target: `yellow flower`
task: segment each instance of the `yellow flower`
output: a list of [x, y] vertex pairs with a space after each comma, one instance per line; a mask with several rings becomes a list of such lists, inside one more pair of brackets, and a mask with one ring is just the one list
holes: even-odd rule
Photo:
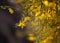
[[31, 17], [26, 16], [28, 17], [25, 17], [23, 21], [21, 21], [16, 25], [23, 28], [26, 26], [26, 22], [31, 19], [29, 18]]
[[29, 34], [28, 40], [33, 41], [35, 41], [37, 39], [33, 34]]
[[31, 17], [26, 16], [28, 17], [25, 17], [23, 22], [25, 23], [26, 22], [31, 19], [29, 18]]
[[8, 9], [11, 15], [12, 14], [14, 13], [14, 10], [11, 8]]
[[42, 6], [37, 6], [37, 11], [40, 11], [41, 7]]
[[57, 29], [60, 29], [60, 26], [57, 26]]
[[48, 1], [43, 1], [43, 4], [46, 6], [48, 6]]
[[33, 6], [32, 7], [31, 5], [30, 10], [33, 10]]
[[35, 16], [38, 16], [40, 13], [41, 12], [36, 12]]
[[49, 39], [54, 39], [52, 38], [54, 37], [50, 36], [48, 37], [39, 43], [47, 43]]
[[46, 17], [51, 17], [51, 15], [50, 14], [46, 14]]
[[22, 28], [26, 27], [25, 26], [25, 23], [20, 21], [17, 25], [18, 26]]
[[49, 40], [45, 39], [44, 40], [39, 43], [45, 43]]
[[38, 17], [41, 19], [42, 19], [46, 16], [43, 14], [40, 16]]

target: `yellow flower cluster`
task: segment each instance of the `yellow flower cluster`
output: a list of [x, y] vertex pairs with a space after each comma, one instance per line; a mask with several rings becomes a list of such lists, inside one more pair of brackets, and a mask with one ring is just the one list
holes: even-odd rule
[[[56, 11], [55, 10], [56, 10], [56, 4], [52, 2], [49, 2], [48, 0], [45, 0], [43, 2], [44, 5], [42, 5], [42, 9], [41, 9], [41, 5], [38, 4], [38, 2], [37, 3], [34, 3], [36, 0], [28, 0], [33, 2], [33, 4], [29, 7], [29, 9], [28, 9], [28, 16], [24, 17], [23, 20], [19, 22], [18, 26], [22, 27], [23, 28], [26, 26], [27, 27], [31, 30], [28, 32], [33, 31], [35, 34], [41, 34], [41, 36], [38, 36], [38, 35], [36, 37], [33, 34], [30, 34], [28, 35], [29, 37], [28, 37], [28, 40], [30, 40], [30, 41], [35, 41], [36, 40], [38, 41], [39, 40], [43, 39], [42, 41], [40, 41], [40, 43], [47, 43], [47, 42], [50, 43], [52, 38], [53, 39], [54, 37], [51, 37], [54, 36], [54, 33], [56, 31], [56, 28], [59, 29], [60, 28], [60, 26], [57, 27], [56, 28], [52, 28], [50, 25], [52, 25], [53, 23], [52, 23], [56, 19], [57, 20], [56, 18]], [[37, 37], [40, 37], [41, 39], [37, 39]], [[56, 36], [58, 34], [58, 32], [56, 32]], [[60, 7], [58, 6], [59, 8], [58, 9], [60, 9]], [[26, 24], [28, 24], [27, 26]], [[50, 40], [50, 42], [48, 42]], [[39, 43], [39, 42], [36, 42]], [[45, 7], [44, 6], [45, 5]], [[29, 15], [29, 14], [31, 14]], [[53, 20], [53, 19], [55, 19]], [[28, 7], [28, 6], [27, 7]], [[45, 9], [46, 8], [46, 9]], [[30, 12], [29, 11], [30, 11]], [[29, 22], [28, 22], [29, 21]], [[56, 22], [56, 21], [55, 21]], [[28, 31], [28, 30], [27, 30]], [[37, 30], [37, 31], [36, 31]]]

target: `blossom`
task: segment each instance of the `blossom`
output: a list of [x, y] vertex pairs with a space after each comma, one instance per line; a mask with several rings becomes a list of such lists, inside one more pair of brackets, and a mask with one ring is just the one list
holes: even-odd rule
[[14, 10], [11, 8], [8, 9], [11, 15], [12, 14], [14, 13]]
[[48, 6], [48, 1], [43, 1], [43, 4], [46, 6]]

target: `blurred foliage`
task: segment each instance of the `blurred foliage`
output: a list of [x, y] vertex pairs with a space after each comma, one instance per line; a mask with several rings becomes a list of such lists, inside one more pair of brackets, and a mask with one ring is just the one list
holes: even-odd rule
[[60, 43], [59, 39], [60, 41], [60, 33], [59, 35], [60, 31], [60, 19], [59, 21], [60, 17], [60, 1], [59, 0], [55, 1], [57, 0], [24, 0], [22, 4], [20, 5], [22, 5], [24, 10], [22, 16], [23, 16], [19, 23], [16, 25], [21, 27], [24, 28], [25, 26], [27, 31], [26, 32], [27, 34], [31, 34], [31, 32], [34, 36], [34, 37], [30, 35], [28, 39], [30, 39], [30, 40], [35, 42], [33, 43]]

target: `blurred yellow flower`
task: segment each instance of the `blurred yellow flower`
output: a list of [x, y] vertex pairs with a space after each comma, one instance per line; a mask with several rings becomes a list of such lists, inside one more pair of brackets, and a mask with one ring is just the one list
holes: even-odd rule
[[46, 17], [51, 17], [51, 15], [50, 14], [46, 14], [45, 13]]
[[42, 19], [46, 16], [43, 14], [40, 16], [38, 17], [41, 19]]
[[47, 0], [42, 2], [44, 3], [43, 4], [46, 6], [48, 6], [48, 1]]
[[57, 29], [60, 29], [60, 26], [57, 26]]
[[33, 41], [37, 40], [37, 38], [33, 35], [35, 34], [29, 34], [28, 37], [29, 35], [28, 40]]
[[39, 43], [46, 43], [47, 41], [47, 39], [44, 40]]
[[36, 12], [35, 16], [39, 16], [40, 12]]
[[30, 17], [28, 16], [26, 17], [25, 17], [23, 21], [24, 23], [28, 21], [29, 19], [30, 21]]
[[32, 7], [31, 5], [30, 10], [33, 10], [33, 6]]
[[8, 9], [11, 15], [12, 14], [14, 13], [14, 10], [11, 8]]
[[40, 11], [41, 7], [42, 6], [37, 6], [37, 11]]
[[31, 41], [35, 41], [36, 39], [36, 37], [29, 37], [28, 39]]
[[40, 42], [41, 43], [47, 43], [50, 39], [54, 39], [53, 38], [52, 36], [48, 36], [47, 38]]
[[17, 25], [18, 26], [22, 28], [26, 27], [25, 26], [25, 23], [20, 21]]

